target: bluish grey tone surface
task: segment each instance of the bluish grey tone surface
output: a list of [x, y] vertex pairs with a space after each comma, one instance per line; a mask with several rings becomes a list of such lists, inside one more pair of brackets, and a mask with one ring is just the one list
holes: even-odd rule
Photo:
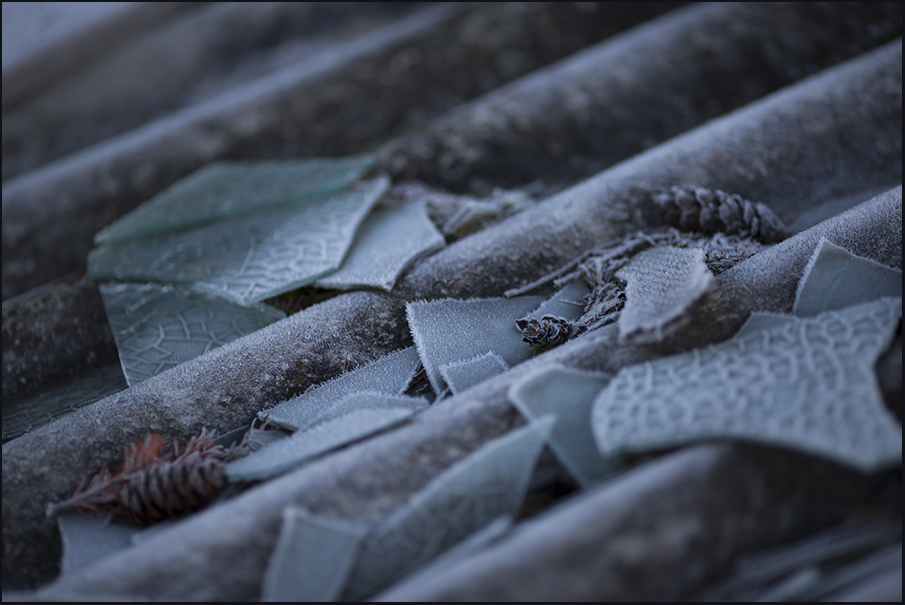
[[34, 396], [19, 400], [3, 410], [2, 429], [2, 441], [6, 442], [89, 404], [124, 390], [128, 388], [121, 366], [117, 363], [87, 373], [74, 379], [63, 382], [49, 388]]
[[584, 314], [585, 304], [582, 298], [589, 294], [590, 290], [583, 279], [576, 279], [561, 289], [552, 297], [543, 303], [534, 311], [526, 316], [526, 319], [540, 319], [546, 316], [577, 320]]
[[556, 366], [526, 377], [509, 388], [509, 399], [529, 422], [552, 413], [557, 419], [550, 437], [550, 447], [562, 464], [581, 486], [585, 487], [603, 476], [617, 464], [615, 460], [601, 457], [591, 432], [591, 407], [596, 397], [609, 381], [609, 376], [592, 374]]
[[422, 585], [429, 586], [433, 578], [437, 576], [442, 576], [445, 570], [469, 558], [499, 540], [513, 526], [513, 518], [507, 514], [498, 517], [476, 532], [458, 544], [449, 549], [428, 564], [396, 583], [386, 591], [379, 594], [370, 600], [376, 601], [393, 602], [403, 600], [396, 597], [395, 590], [401, 587], [402, 593]]
[[283, 510], [283, 522], [278, 540], [264, 578], [262, 600], [272, 602], [300, 601], [305, 602], [328, 602], [336, 599], [354, 562], [361, 540], [366, 532], [366, 526], [349, 524], [338, 520], [314, 516], [299, 507], [290, 506]]
[[672, 446], [701, 439], [730, 437], [763, 442], [805, 451], [869, 472], [900, 461], [902, 453], [901, 426], [883, 404], [872, 366], [889, 343], [901, 315], [901, 299], [883, 299], [806, 319], [782, 316], [755, 317], [761, 329], [743, 329], [739, 335], [723, 343], [622, 369], [595, 401], [592, 415], [593, 431], [598, 447], [604, 455], [621, 451], [637, 451]]
[[339, 376], [332, 380], [318, 386], [314, 390], [279, 404], [258, 414], [260, 419], [268, 419], [273, 423], [294, 430], [303, 429], [312, 426], [335, 406], [348, 397], [363, 391], [375, 391], [391, 395], [401, 395], [405, 390], [412, 379], [420, 363], [416, 347], [409, 347], [390, 354], [363, 367]]
[[442, 377], [449, 386], [453, 394], [457, 394], [466, 389], [508, 369], [508, 365], [502, 357], [492, 351], [466, 360], [448, 363], [440, 366], [439, 370]]
[[104, 244], [171, 232], [210, 223], [228, 217], [241, 215], [340, 191], [353, 183], [374, 161], [369, 157], [352, 157], [336, 160], [324, 159], [254, 162], [215, 162], [207, 165], [188, 176], [97, 233], [94, 239], [96, 244]]
[[[868, 549], [878, 549], [901, 538], [902, 523], [883, 519], [878, 521], [846, 523], [820, 532], [784, 546], [748, 555], [737, 561], [731, 574], [723, 580], [699, 594], [694, 600], [725, 602], [729, 601], [738, 602], [765, 601], [771, 585], [786, 576], [799, 576], [797, 581], [780, 583], [787, 600], [809, 600], [819, 597], [813, 593], [809, 599], [804, 599], [806, 592], [812, 592], [829, 579], [820, 570], [819, 566], [830, 561], [854, 557]], [[773, 591], [774, 601], [780, 595]], [[833, 571], [826, 575], [835, 575], [839, 571]], [[801, 572], [813, 572], [806, 575]]]
[[902, 271], [853, 254], [823, 238], [818, 245], [807, 265], [797, 293], [793, 311], [797, 316], [810, 317], [827, 310], [839, 309], [885, 296], [893, 297], [902, 295]]
[[439, 371], [440, 367], [449, 363], [465, 360], [492, 350], [502, 357], [510, 367], [529, 358], [532, 353], [531, 347], [521, 341], [521, 335], [515, 327], [515, 321], [536, 308], [545, 299], [537, 296], [526, 296], [510, 299], [442, 300], [427, 302], [414, 302], [406, 305], [406, 314], [411, 332], [430, 382], [438, 394], [442, 393], [448, 386]]
[[227, 475], [231, 481], [248, 481], [261, 480], [288, 470], [325, 453], [401, 423], [415, 413], [413, 409], [402, 407], [392, 407], [380, 409], [359, 409], [317, 425], [306, 430], [300, 430], [290, 437], [271, 444], [258, 451], [227, 465]]
[[536, 460], [552, 429], [553, 418], [548, 417], [516, 430], [487, 444], [437, 477], [404, 506], [386, 519], [368, 536], [344, 594], [345, 599], [358, 600], [369, 597], [426, 562], [499, 516], [516, 514], [524, 497]]
[[339, 270], [316, 281], [315, 285], [323, 288], [348, 289], [359, 287], [371, 287], [391, 291], [401, 273], [418, 258], [438, 250], [445, 246], [445, 241], [428, 217], [424, 200], [391, 209], [375, 209], [363, 223], [348, 254]]
[[103, 284], [99, 286], [127, 382], [131, 386], [272, 323], [284, 318], [286, 313], [262, 303], [244, 307], [216, 297], [194, 292], [183, 286], [122, 284]]
[[413, 413], [417, 413], [427, 408], [429, 403], [426, 399], [419, 397], [410, 397], [402, 395], [390, 395], [376, 391], [361, 391], [343, 399], [322, 413], [313, 417], [307, 425], [299, 428], [303, 430], [333, 420], [350, 413], [365, 409], [378, 410], [406, 409]]
[[58, 516], [57, 522], [63, 542], [63, 555], [61, 563], [61, 574], [66, 575], [89, 567], [101, 560], [131, 546], [131, 537], [140, 532], [141, 528], [130, 523], [106, 523], [106, 513], [85, 518], [78, 512]]
[[713, 275], [704, 260], [704, 251], [698, 248], [688, 248], [684, 249], [666, 246], [653, 248], [638, 254], [627, 266], [616, 273], [617, 277], [626, 281], [626, 302], [618, 321], [620, 342], [657, 343], [679, 322], [687, 309], [705, 293], [713, 280]]
[[215, 294], [244, 305], [260, 301], [306, 284], [339, 268], [359, 226], [388, 185], [388, 179], [383, 178], [362, 183], [353, 190], [324, 197], [287, 204], [255, 214], [221, 221], [194, 229], [100, 246], [88, 255], [88, 274], [92, 279], [190, 284], [194, 289]]

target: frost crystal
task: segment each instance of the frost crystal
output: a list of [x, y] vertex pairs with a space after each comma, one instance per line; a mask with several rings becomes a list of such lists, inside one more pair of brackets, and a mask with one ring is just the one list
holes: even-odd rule
[[244, 305], [260, 301], [306, 284], [339, 268], [361, 223], [388, 186], [387, 178], [362, 183], [354, 189], [324, 197], [287, 204], [253, 214], [221, 221], [193, 229], [105, 245], [91, 251], [88, 260], [88, 274], [92, 279], [189, 284], [193, 289], [218, 295]]
[[439, 366], [440, 373], [455, 395], [466, 389], [508, 369], [508, 366], [503, 358], [491, 351], [490, 351], [484, 354], [464, 361], [455, 362]]
[[361, 541], [366, 531], [366, 526], [349, 524], [341, 521], [311, 515], [303, 509], [291, 506], [284, 509], [280, 534], [264, 579], [262, 600], [268, 602], [325, 602], [335, 600], [347, 578]]
[[520, 507], [537, 459], [550, 433], [554, 419], [548, 417], [510, 433], [484, 446], [443, 473], [417, 494], [403, 507], [380, 524], [366, 539], [343, 596], [347, 600], [359, 600], [370, 596], [433, 558], [501, 515], [515, 515]]
[[634, 451], [671, 446], [698, 439], [732, 437], [775, 444], [820, 455], [866, 471], [901, 462], [902, 450], [901, 426], [884, 407], [872, 366], [885, 348], [901, 315], [901, 299], [886, 298], [836, 311], [830, 311], [808, 319], [785, 316], [754, 315], [751, 324], [727, 342], [667, 358], [624, 368], [595, 401], [592, 414], [593, 433], [599, 450], [605, 455], [620, 451]]
[[261, 480], [293, 468], [332, 450], [399, 424], [414, 414], [416, 410], [424, 406], [395, 406], [378, 408], [357, 409], [323, 422], [306, 430], [301, 430], [262, 449], [227, 465], [226, 470], [230, 481], [246, 481]]
[[618, 321], [620, 342], [637, 344], [659, 342], [670, 331], [679, 325], [687, 309], [705, 293], [713, 280], [713, 275], [705, 262], [703, 249], [697, 248], [678, 248], [665, 246], [657, 247], [637, 254], [628, 265], [617, 272], [616, 276], [626, 282], [626, 301]]
[[442, 393], [448, 385], [440, 373], [441, 366], [469, 359], [489, 351], [496, 353], [511, 367], [529, 358], [532, 353], [531, 347], [522, 342], [520, 333], [516, 330], [515, 321], [537, 307], [544, 299], [535, 295], [510, 299], [446, 300], [410, 303], [406, 307], [408, 323], [428, 377], [437, 394]]
[[526, 377], [512, 386], [509, 391], [509, 399], [529, 422], [548, 414], [553, 414], [557, 419], [550, 437], [550, 447], [558, 459], [581, 486], [586, 486], [607, 473], [614, 466], [614, 461], [603, 459], [598, 451], [590, 428], [591, 408], [594, 399], [606, 385], [610, 377], [585, 373], [562, 367], [550, 367], [538, 374]]
[[797, 293], [793, 311], [798, 316], [809, 317], [825, 311], [838, 309], [886, 296], [893, 297], [902, 295], [902, 274], [900, 270], [888, 267], [870, 259], [857, 256], [825, 239], [821, 239], [806, 267]]
[[109, 523], [105, 515], [87, 516], [74, 512], [58, 516], [57, 521], [62, 540], [63, 552], [61, 563], [61, 575], [67, 575], [92, 566], [102, 560], [132, 545], [132, 537], [143, 530], [140, 526], [127, 522]]
[[348, 187], [374, 163], [371, 157], [353, 157], [341, 159], [319, 159], [255, 162], [214, 162], [198, 170], [96, 234], [94, 243], [103, 244], [149, 236], [197, 226], [225, 218], [331, 193]]
[[54, 385], [33, 396], [10, 402], [4, 401], [2, 421], [2, 442], [6, 442], [80, 408], [128, 388], [120, 364], [112, 364], [107, 366], [93, 370], [68, 381]]
[[180, 286], [172, 286], [125, 284], [101, 284], [100, 289], [127, 383], [131, 386], [281, 319], [286, 316], [283, 312], [266, 305], [260, 304], [247, 308], [207, 295], [197, 293]]
[[339, 376], [331, 381], [326, 382], [309, 392], [279, 404], [270, 409], [259, 412], [258, 416], [280, 426], [294, 430], [303, 429], [314, 425], [332, 408], [351, 395], [364, 391], [375, 391], [390, 395], [402, 395], [418, 368], [420, 361], [415, 347], [409, 347], [390, 354], [363, 367]]
[[388, 291], [392, 289], [399, 275], [417, 258], [444, 248], [445, 241], [428, 217], [424, 200], [391, 209], [376, 209], [364, 222], [347, 257], [338, 271], [316, 281], [315, 285], [323, 288], [348, 289], [355, 287], [374, 287]]

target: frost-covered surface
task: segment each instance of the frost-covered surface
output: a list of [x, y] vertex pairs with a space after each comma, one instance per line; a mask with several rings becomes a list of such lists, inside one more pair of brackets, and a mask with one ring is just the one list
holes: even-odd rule
[[555, 366], [520, 380], [509, 389], [509, 399], [529, 422], [552, 413], [557, 419], [550, 437], [550, 447], [565, 468], [583, 488], [613, 469], [618, 461], [603, 458], [598, 451], [590, 427], [591, 407], [596, 397], [609, 381], [610, 376], [590, 374]]
[[374, 391], [397, 396], [402, 394], [414, 376], [420, 364], [418, 353], [414, 347], [409, 347], [390, 354], [363, 367], [342, 375], [317, 387], [312, 391], [279, 404], [258, 414], [260, 418], [290, 429], [297, 430], [312, 426], [333, 408], [347, 398], [363, 391]]
[[703, 250], [698, 248], [678, 248], [666, 246], [653, 248], [640, 253], [625, 267], [617, 272], [616, 276], [626, 282], [626, 302], [619, 319], [619, 335], [622, 342], [631, 341], [636, 343], [657, 342], [663, 339], [664, 335], [681, 317], [686, 310], [708, 290], [714, 276], [705, 262]]
[[446, 243], [427, 215], [426, 202], [422, 200], [390, 209], [375, 209], [362, 225], [349, 252], [338, 271], [317, 280], [314, 285], [324, 288], [347, 289], [358, 287], [372, 287], [390, 291], [401, 273], [419, 257], [441, 249]]
[[284, 312], [262, 304], [243, 307], [222, 299], [192, 291], [182, 286], [163, 286], [155, 284], [121, 284], [100, 284], [106, 312], [115, 339], [125, 378], [130, 386], [286, 317]]
[[585, 313], [585, 303], [582, 299], [589, 294], [590, 290], [584, 280], [576, 279], [561, 289], [549, 299], [543, 303], [534, 311], [526, 316], [525, 319], [541, 319], [546, 316], [574, 320], [578, 320]]
[[515, 326], [515, 321], [537, 307], [544, 299], [535, 295], [509, 299], [446, 300], [408, 303], [406, 307], [408, 322], [423, 365], [431, 383], [437, 393], [441, 393], [448, 387], [440, 372], [440, 367], [447, 364], [466, 360], [490, 351], [500, 355], [510, 367], [531, 357], [532, 349], [522, 341], [521, 336]]
[[247, 481], [260, 480], [283, 472], [330, 451], [401, 423], [415, 413], [414, 408], [400, 407], [389, 407], [372, 409], [358, 409], [319, 424], [306, 430], [300, 430], [290, 437], [271, 444], [258, 451], [227, 465], [227, 475], [231, 481]]
[[345, 398], [321, 414], [313, 417], [311, 421], [299, 429], [303, 430], [359, 410], [368, 409], [379, 410], [406, 409], [414, 413], [424, 410], [429, 404], [425, 398], [417, 397], [390, 395], [376, 391], [361, 391]]
[[797, 292], [793, 310], [794, 314], [803, 317], [810, 317], [829, 310], [839, 309], [883, 297], [891, 297], [902, 296], [902, 271], [853, 254], [825, 239], [821, 239], [806, 267]]
[[[838, 568], [840, 562], [857, 556], [868, 549], [878, 549], [901, 538], [902, 528], [901, 521], [880, 520], [871, 522], [857, 522], [831, 528], [788, 545], [749, 555], [737, 561], [731, 574], [725, 579], [696, 596], [694, 600], [709, 601], [811, 601], [826, 597], [843, 583], [847, 584], [859, 578]], [[901, 549], [897, 566], [901, 571]]]
[[468, 536], [499, 516], [516, 514], [524, 497], [537, 458], [550, 433], [554, 419], [545, 418], [512, 432], [487, 444], [437, 477], [403, 507], [385, 519], [367, 538], [343, 595], [346, 600], [359, 600], [370, 596]]
[[417, 590], [421, 586], [429, 586], [436, 577], [443, 575], [445, 571], [459, 563], [468, 559], [498, 541], [513, 526], [513, 518], [509, 515], [501, 515], [461, 542], [452, 547], [429, 563], [423, 566], [388, 589], [372, 598], [371, 601], [396, 602], [403, 600], [396, 597], [396, 588], [402, 587], [402, 595], [408, 590]]
[[454, 395], [466, 389], [508, 369], [508, 365], [502, 357], [492, 351], [488, 352], [470, 359], [450, 363], [440, 366], [439, 370], [443, 379], [450, 388]]
[[59, 516], [57, 521], [63, 544], [63, 556], [61, 562], [61, 574], [70, 574], [91, 566], [105, 558], [111, 556], [132, 545], [131, 538], [143, 529], [128, 522], [108, 523], [105, 515], [84, 516], [75, 512]]
[[885, 408], [876, 383], [873, 366], [880, 353], [887, 347], [901, 315], [901, 299], [886, 298], [805, 319], [788, 316], [754, 315], [756, 327], [743, 328], [737, 336], [725, 343], [622, 369], [595, 401], [592, 416], [594, 436], [601, 452], [635, 451], [676, 445], [697, 439], [731, 437], [775, 444], [820, 455], [866, 471], [884, 467], [902, 460], [901, 426]]
[[457, 211], [443, 226], [443, 233], [461, 237], [478, 231], [509, 216], [527, 208], [534, 204], [531, 198], [523, 193], [517, 192], [501, 192], [488, 199], [478, 200], [466, 200]]
[[351, 157], [340, 159], [316, 159], [250, 162], [213, 162], [196, 171], [97, 233], [94, 239], [96, 244], [111, 243], [194, 227], [222, 219], [335, 192], [347, 188], [374, 163], [371, 157]]
[[12, 409], [4, 410], [2, 426], [2, 438], [3, 442], [13, 439], [45, 424], [53, 421], [80, 408], [128, 388], [120, 364], [112, 364], [47, 389], [32, 397], [17, 401]]
[[300, 601], [307, 602], [327, 602], [336, 600], [354, 562], [361, 541], [367, 530], [367, 526], [362, 524], [350, 524], [337, 520], [312, 515], [300, 507], [290, 506], [283, 510], [283, 520], [279, 537], [264, 578], [262, 600], [270, 602]]
[[218, 295], [244, 305], [260, 301], [306, 284], [339, 268], [360, 225], [389, 184], [384, 178], [362, 183], [354, 189], [329, 196], [287, 204], [252, 215], [236, 217], [193, 229], [105, 245], [93, 250], [88, 257], [88, 274], [92, 279], [190, 284], [194, 289]]

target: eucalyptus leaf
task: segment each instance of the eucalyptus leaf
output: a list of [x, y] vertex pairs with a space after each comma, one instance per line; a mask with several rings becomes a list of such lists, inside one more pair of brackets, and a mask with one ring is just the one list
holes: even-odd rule
[[359, 183], [355, 188], [328, 196], [294, 202], [247, 215], [220, 221], [193, 229], [104, 245], [91, 251], [88, 258], [88, 276], [94, 279], [188, 284], [195, 290], [212, 293], [243, 305], [261, 301], [309, 283], [339, 268], [361, 223], [388, 186], [388, 178]]
[[311, 391], [277, 405], [270, 409], [259, 412], [259, 418], [292, 430], [304, 429], [312, 426], [335, 406], [350, 396], [363, 391], [375, 391], [390, 395], [401, 395], [411, 381], [420, 364], [418, 354], [414, 346], [397, 351], [355, 370], [348, 372], [320, 385]]
[[230, 463], [225, 467], [230, 481], [252, 481], [265, 479], [295, 467], [337, 448], [354, 442], [401, 423], [414, 414], [416, 410], [406, 407], [388, 407], [390, 408], [358, 409], [324, 422], [306, 430], [299, 430], [291, 436], [274, 442], [260, 450], [240, 459]]
[[621, 451], [638, 451], [673, 446], [701, 439], [733, 437], [787, 447], [823, 456], [867, 472], [901, 462], [902, 448], [901, 426], [885, 407], [872, 369], [879, 355], [887, 347], [901, 316], [901, 299], [886, 298], [805, 319], [783, 316], [754, 316], [760, 329], [745, 328], [729, 341], [686, 353], [623, 368], [595, 401], [592, 415], [593, 431], [598, 448], [604, 456]]
[[411, 332], [427, 375], [436, 392], [440, 394], [449, 386], [440, 372], [440, 366], [465, 360], [490, 351], [496, 353], [511, 367], [529, 358], [532, 353], [531, 347], [524, 343], [515, 325], [515, 321], [537, 307], [544, 299], [536, 295], [507, 299], [503, 298], [462, 300], [447, 299], [428, 302], [414, 302], [406, 305], [406, 313]]
[[426, 204], [423, 200], [390, 209], [381, 208], [374, 210], [361, 226], [350, 251], [339, 270], [316, 281], [315, 285], [323, 288], [344, 290], [359, 287], [371, 287], [391, 291], [401, 273], [418, 258], [443, 248], [446, 242], [427, 215]]
[[607, 384], [611, 376], [586, 373], [563, 367], [553, 366], [537, 374], [527, 376], [510, 387], [508, 395], [511, 402], [529, 422], [552, 413], [557, 419], [550, 437], [550, 448], [572, 477], [584, 488], [605, 475], [617, 465], [618, 460], [602, 458], [597, 448], [590, 427], [591, 407], [596, 397]]
[[191, 291], [183, 286], [122, 284], [101, 284], [99, 287], [127, 382], [131, 386], [225, 344], [284, 318], [286, 313], [261, 303], [245, 308], [223, 299]]
[[886, 296], [893, 297], [902, 295], [902, 271], [887, 266], [867, 258], [858, 256], [822, 238], [806, 267], [796, 295], [793, 313], [802, 317], [810, 317], [825, 311], [839, 309]]
[[367, 537], [343, 595], [344, 600], [358, 600], [369, 597], [467, 537], [501, 515], [515, 515], [521, 505], [536, 461], [551, 431], [554, 419], [547, 417], [490, 442], [437, 477], [404, 506], [384, 520]]
[[582, 299], [591, 292], [583, 279], [576, 279], [565, 286], [523, 319], [541, 319], [546, 316], [568, 319], [574, 321], [580, 319], [585, 312], [585, 303]]
[[500, 373], [505, 371], [509, 368], [504, 359], [492, 351], [469, 359], [450, 363], [439, 366], [440, 373], [444, 380], [449, 386], [453, 394], [457, 394], [472, 386]]
[[373, 164], [373, 159], [368, 156], [337, 159], [313, 159], [278, 161], [240, 162], [215, 162], [207, 165], [183, 179], [97, 233], [94, 238], [95, 244], [104, 244], [160, 234], [205, 224], [228, 217], [241, 215], [342, 190], [349, 186]]
[[305, 602], [325, 602], [335, 600], [344, 583], [353, 563], [367, 526], [360, 524], [351, 524], [337, 520], [312, 515], [300, 507], [288, 506], [283, 512], [283, 520], [279, 537], [264, 578], [262, 600], [270, 602], [300, 601]]
[[106, 514], [91, 516], [85, 516], [79, 513], [69, 513], [58, 516], [57, 521], [62, 541], [63, 551], [61, 562], [61, 574], [66, 575], [88, 568], [103, 559], [111, 556], [132, 545], [131, 538], [143, 529], [129, 522], [108, 523]]
[[705, 261], [704, 251], [699, 248], [678, 248], [670, 246], [657, 246], [636, 255], [628, 265], [616, 273], [617, 277], [626, 281], [626, 302], [618, 321], [620, 342], [640, 344], [658, 342], [679, 325], [688, 308], [706, 292], [713, 280], [713, 275]]

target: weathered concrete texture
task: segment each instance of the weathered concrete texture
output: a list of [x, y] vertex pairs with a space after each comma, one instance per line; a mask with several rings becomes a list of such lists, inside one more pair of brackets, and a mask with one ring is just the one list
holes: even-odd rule
[[538, 180], [568, 183], [586, 177], [670, 137], [829, 66], [900, 36], [901, 7], [894, 4], [733, 3], [692, 6], [673, 12], [523, 78], [434, 120], [428, 127], [393, 140], [379, 149], [380, 164], [395, 178], [419, 179], [454, 191], [482, 191], [494, 186], [515, 186]]
[[674, 601], [725, 571], [737, 554], [794, 539], [842, 518], [852, 505], [865, 498], [868, 482], [858, 474], [806, 456], [750, 445], [700, 445], [646, 464], [522, 524], [501, 542], [442, 572], [391, 588], [375, 600], [410, 601]]
[[362, 152], [467, 100], [674, 6], [642, 3], [588, 12], [571, 3], [473, 5], [446, 4], [429, 8], [274, 73], [251, 84], [187, 108], [6, 182], [3, 187], [2, 294], [5, 299], [84, 266], [94, 233], [192, 171], [213, 160], [345, 155]]
[[434, 296], [496, 296], [510, 287], [520, 286], [554, 270], [587, 249], [639, 229], [662, 222], [649, 193], [676, 185], [720, 189], [765, 203], [786, 223], [825, 202], [902, 183], [902, 76], [901, 39], [778, 92], [659, 145], [589, 179], [504, 222], [465, 239], [416, 265], [396, 289], [408, 299], [434, 292]]
[[11, 109], [4, 105], [2, 144], [4, 181], [73, 152], [139, 126], [148, 121], [228, 90], [250, 84], [255, 80], [339, 44], [424, 7], [416, 3], [304, 3], [258, 2], [250, 3], [213, 3], [200, 5], [122, 44], [83, 70], [60, 77], [45, 92]]
[[[212, 508], [79, 575], [64, 578], [39, 595], [48, 598], [77, 598], [240, 599], [257, 599], [266, 564], [278, 535], [282, 508], [291, 503], [328, 517], [373, 522], [404, 503], [418, 488], [482, 443], [523, 422], [506, 398], [510, 385], [552, 363], [588, 370], [614, 372], [625, 365], [665, 354], [649, 347], [619, 345], [616, 324], [585, 335], [430, 408], [408, 426], [351, 447], [256, 488], [230, 502]], [[578, 522], [569, 521], [571, 540], [556, 539], [557, 548], [542, 548], [540, 540], [513, 562], [552, 583], [550, 563], [568, 579], [575, 578], [567, 568], [580, 559], [595, 559], [587, 551], [614, 538], [619, 546], [604, 558], [608, 580], [619, 584], [613, 598], [650, 598], [645, 574], [663, 575], [661, 581], [651, 585], [667, 597], [696, 588], [719, 573], [740, 553], [792, 539], [832, 521], [865, 497], [860, 477], [833, 464], [797, 454], [732, 445], [677, 455], [697, 462], [658, 462], [676, 467], [653, 473], [657, 478], [625, 478], [635, 489], [601, 487], [600, 497], [607, 507], [590, 513], [582, 505]], [[786, 300], [793, 300], [801, 272], [820, 236], [893, 266], [901, 263], [901, 223], [891, 219], [902, 213], [900, 188], [769, 249], [717, 277], [716, 312], [733, 316], [739, 324], [752, 311], [782, 311]], [[729, 335], [709, 332], [698, 324], [680, 331], [677, 339], [716, 341]], [[563, 594], [584, 594], [604, 590], [594, 583], [601, 569], [595, 568], [575, 588], [562, 587]], [[875, 246], [877, 239], [899, 244], [898, 250]], [[497, 571], [508, 573], [506, 559], [499, 559]], [[584, 520], [588, 514], [599, 519], [588, 526]], [[621, 576], [627, 566], [632, 574]]]
[[[784, 217], [788, 219], [806, 210], [805, 206], [844, 196], [846, 190], [837, 190], [833, 183], [848, 182], [849, 194], [891, 185], [901, 180], [901, 138], [895, 129], [901, 129], [901, 66], [875, 64], [873, 74], [865, 74], [863, 78], [851, 73], [838, 81], [826, 80], [823, 84], [827, 91], [827, 101], [820, 101], [826, 111], [807, 116], [812, 133], [825, 129], [822, 139], [817, 140], [808, 148], [797, 144], [792, 137], [783, 138], [783, 125], [779, 124], [771, 129], [777, 138], [773, 141], [762, 141], [759, 145], [760, 158], [749, 155], [744, 145], [712, 148], [710, 160], [704, 163], [723, 187], [738, 191], [742, 189], [752, 191], [751, 195], [771, 196], [751, 199], [774, 200], [789, 207]], [[534, 237], [534, 229], [512, 232], [516, 235], [500, 245], [493, 230], [482, 240], [475, 240], [478, 247], [490, 245], [500, 249], [514, 245], [534, 255], [538, 262], [550, 269], [561, 263], [564, 256], [578, 253], [584, 244], [575, 245], [569, 252], [568, 242], [576, 241], [571, 221], [580, 228], [586, 221], [570, 218], [564, 226], [561, 222], [558, 234], [541, 233], [539, 245], [533, 247], [517, 241], [527, 236]], [[804, 171], [820, 167], [820, 163], [828, 161], [829, 156], [821, 155], [828, 145], [839, 153], [834, 164], [823, 169], [826, 178], [814, 177], [815, 187], [809, 192], [802, 189], [801, 194], [809, 195], [811, 199], [783, 199], [787, 190], [770, 179], [762, 179], [757, 173], [766, 155], [774, 156], [768, 160], [774, 164], [789, 163], [783, 170], [788, 171], [798, 163], [807, 162]], [[696, 185], [704, 182], [705, 177], [691, 178], [685, 173], [690, 162], [699, 163], [699, 156], [696, 152], [683, 159], [683, 152], [673, 152], [659, 162], [667, 167], [677, 167], [664, 173], [662, 166], [657, 166], [641, 178], [635, 178], [636, 183], [659, 181], [664, 186], [685, 182]], [[511, 108], [523, 102], [528, 111], [533, 111], [532, 99], [511, 98], [504, 95], [506, 107]], [[832, 133], [838, 129], [856, 137], [850, 141], [852, 147], [846, 148], [848, 142], [836, 140]], [[554, 260], [543, 258], [545, 248], [558, 239]], [[95, 309], [73, 307], [70, 313], [74, 316], [81, 313], [95, 315], [99, 312]], [[862, 106], [857, 93], [859, 87], [873, 88]], [[19, 376], [32, 376], [33, 370], [16, 366], [15, 374]], [[455, 266], [471, 267], [471, 278], [482, 271], [471, 262]], [[724, 122], [728, 141], [732, 139], [731, 131], [737, 122]], [[596, 242], [608, 237], [608, 233], [594, 233], [588, 241]], [[609, 94], [607, 98], [617, 101], [628, 108], [632, 105], [620, 97]], [[481, 295], [493, 296], [500, 292], [495, 288], [486, 288]], [[867, 187], [852, 186], [852, 177], [859, 177]], [[685, 13], [678, 21], [684, 28], [689, 14], [693, 16], [699, 13]], [[450, 275], [449, 280], [462, 283], [463, 275]], [[43, 374], [37, 372], [34, 379], [27, 379], [33, 383], [41, 382]], [[544, 80], [553, 92], [559, 80], [552, 81]], [[663, 19], [666, 24], [675, 23], [677, 14]], [[58, 367], [60, 374], [73, 373], [74, 369]], [[845, 170], [838, 175], [833, 172], [833, 167], [841, 167]], [[743, 183], [736, 178], [741, 173], [749, 178]], [[790, 118], [788, 127], [795, 128], [796, 118]], [[812, 98], [820, 98], [821, 90], [814, 90]], [[538, 220], [535, 215], [525, 215], [542, 224], [546, 219]], [[695, 10], [715, 11], [713, 7], [701, 7]], [[720, 176], [718, 168], [723, 165], [726, 175]], [[866, 119], [864, 126], [858, 126], [858, 119]], [[3, 228], [12, 231], [14, 227], [5, 223]], [[638, 223], [625, 228], [637, 228], [644, 225]], [[493, 272], [484, 272], [485, 277], [496, 276]], [[794, 111], [807, 111], [801, 104]], [[649, 44], [649, 34], [640, 37]], [[461, 122], [472, 124], [466, 115]], [[747, 140], [740, 132], [733, 136]], [[662, 25], [654, 28], [654, 34], [662, 29]], [[604, 193], [595, 193], [600, 198], [604, 198]], [[68, 338], [67, 334], [60, 334], [59, 338]], [[624, 93], [630, 96], [633, 91], [629, 90]], [[791, 139], [791, 145], [782, 141]], [[769, 143], [779, 146], [771, 149]], [[682, 82], [676, 84], [681, 91]], [[884, 127], [886, 123], [892, 124], [890, 128]], [[625, 46], [621, 41], [616, 47]], [[845, 92], [848, 85], [854, 87]], [[786, 103], [780, 100], [776, 106]], [[634, 39], [633, 35], [623, 39]], [[413, 148], [418, 145], [410, 141]], [[887, 176], [877, 177], [885, 172]], [[746, 136], [754, 136], [750, 131]], [[45, 239], [50, 242], [49, 234]]]
[[530, 282], [590, 247], [656, 221], [646, 204], [645, 189], [677, 184], [719, 188], [764, 201], [787, 220], [821, 202], [901, 180], [901, 42], [897, 42], [814, 77], [632, 159], [501, 224], [463, 240], [415, 266], [391, 295], [351, 294], [334, 298], [73, 414], [3, 445], [3, 533], [8, 555], [3, 560], [3, 578], [11, 587], [33, 585], [54, 576], [59, 545], [55, 527], [43, 518], [43, 504], [69, 495], [82, 477], [98, 471], [105, 461], [115, 466], [131, 436], [151, 429], [182, 436], [197, 434], [203, 426], [226, 430], [250, 421], [256, 412], [339, 373], [346, 358], [355, 366], [411, 342], [403, 317], [404, 302], [421, 298], [498, 296], [508, 288]]
[[[182, 436], [197, 434], [203, 426], [226, 430], [250, 421], [254, 413], [339, 373], [347, 356], [354, 366], [411, 342], [403, 316], [404, 302], [425, 298], [498, 296], [509, 288], [527, 283], [570, 260], [584, 249], [657, 222], [645, 190], [677, 184], [719, 188], [764, 201], [786, 221], [820, 202], [901, 181], [901, 45], [899, 41], [810, 79], [636, 157], [497, 226], [464, 239], [415, 266], [390, 295], [354, 293], [331, 299], [82, 410], [3, 445], [3, 536], [8, 554], [3, 560], [3, 579], [11, 587], [34, 585], [53, 576], [59, 547], [55, 527], [42, 517], [45, 502], [68, 496], [82, 477], [97, 472], [105, 461], [115, 466], [131, 436], [151, 429]], [[884, 239], [896, 245], [895, 227], [899, 227], [897, 258], [901, 253], [900, 221]], [[781, 262], [777, 270], [763, 275], [784, 275]], [[877, 259], [890, 265], [899, 261]]]
[[56, 381], [73, 377], [85, 371], [118, 361], [114, 340], [97, 286], [86, 278], [76, 279], [73, 275], [31, 292], [18, 299], [4, 302], [2, 309], [3, 366], [2, 395], [4, 408], [13, 399], [45, 387]]
[[23, 101], [69, 71], [75, 71], [129, 38], [150, 29], [174, 12], [184, 9], [189, 2], [113, 2], [79, 6], [44, 3], [3, 3], [3, 38], [2, 103], [4, 112], [13, 104]]

